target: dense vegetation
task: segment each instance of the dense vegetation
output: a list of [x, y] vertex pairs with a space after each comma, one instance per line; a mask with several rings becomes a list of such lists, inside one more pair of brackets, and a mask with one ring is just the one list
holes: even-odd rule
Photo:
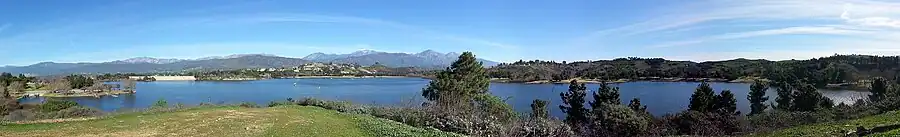
[[790, 74], [795, 78], [818, 87], [823, 87], [829, 84], [851, 83], [878, 77], [889, 78], [893, 81], [900, 70], [900, 57], [896, 56], [839, 55], [807, 60], [793, 60], [777, 61], [738, 59], [733, 60], [704, 62], [672, 61], [659, 58], [623, 58], [611, 60], [585, 61], [574, 62], [532, 61], [519, 61], [511, 63], [503, 63], [489, 70], [489, 76], [496, 78], [508, 78], [514, 81], [559, 80], [567, 80], [573, 78], [579, 78], [609, 80], [628, 79], [654, 78], [714, 78], [730, 80], [753, 77], [772, 79], [788, 79], [777, 74], [784, 73]]

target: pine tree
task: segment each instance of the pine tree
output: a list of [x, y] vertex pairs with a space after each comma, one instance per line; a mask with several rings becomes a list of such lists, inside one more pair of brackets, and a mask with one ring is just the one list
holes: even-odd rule
[[720, 94], [715, 96], [715, 102], [713, 108], [715, 111], [726, 114], [734, 115], [738, 115], [741, 113], [740, 112], [736, 110], [736, 98], [735, 98], [733, 93], [729, 90], [725, 90], [721, 92], [720, 93]]
[[874, 81], [871, 84], [870, 89], [871, 95], [869, 95], [869, 100], [872, 102], [878, 102], [885, 98], [888, 93], [887, 81], [884, 78], [878, 77], [872, 80]]
[[779, 82], [781, 83], [776, 84], [777, 88], [776, 91], [778, 95], [775, 101], [777, 104], [777, 106], [772, 106], [776, 109], [783, 110], [791, 110], [793, 102], [793, 96], [792, 98], [793, 92], [793, 87], [789, 84], [786, 82]]
[[489, 84], [489, 79], [486, 74], [481, 62], [478, 62], [476, 57], [470, 52], [464, 52], [451, 66], [438, 74], [436, 79], [431, 81], [428, 86], [423, 91], [422, 95], [430, 101], [434, 101], [441, 105], [468, 104], [470, 103], [459, 103], [462, 102], [468, 102], [476, 94], [482, 94], [487, 93]]
[[596, 108], [600, 106], [600, 103], [605, 103], [615, 105], [620, 105], [621, 103], [619, 97], [620, 96], [619, 89], [618, 87], [612, 87], [608, 84], [604, 82], [605, 83], [601, 83], [599, 88], [597, 92], [594, 92], [593, 96], [595, 100], [595, 101], [591, 102], [590, 104], [592, 108]]
[[560, 108], [566, 115], [565, 121], [569, 124], [574, 127], [578, 127], [582, 124], [587, 122], [588, 109], [584, 107], [586, 92], [586, 87], [583, 82], [579, 84], [576, 80], [571, 80], [568, 91], [564, 93], [560, 93], [560, 95], [564, 104], [559, 106]]
[[539, 118], [544, 119], [549, 118], [549, 112], [547, 108], [547, 101], [538, 99], [535, 99], [531, 105], [532, 113], [532, 117], [535, 118]]
[[647, 107], [646, 105], [642, 105], [640, 99], [638, 98], [633, 98], [630, 102], [628, 106], [630, 108], [636, 112], [645, 112], [647, 111]]
[[813, 111], [817, 108], [819, 107], [823, 97], [817, 90], [813, 85], [807, 84], [803, 84], [798, 88], [797, 92], [794, 92], [793, 97], [793, 101], [792, 110], [799, 111]]
[[713, 90], [707, 82], [702, 82], [695, 91], [692, 95], [690, 99], [689, 110], [703, 112], [711, 112], [713, 107], [714, 102], [715, 94]]
[[747, 98], [749, 100], [750, 104], [751, 111], [749, 115], [759, 114], [766, 110], [768, 106], [764, 104], [764, 103], [770, 99], [766, 95], [766, 90], [768, 89], [768, 85], [764, 82], [760, 81], [755, 81], [751, 86], [750, 91]]

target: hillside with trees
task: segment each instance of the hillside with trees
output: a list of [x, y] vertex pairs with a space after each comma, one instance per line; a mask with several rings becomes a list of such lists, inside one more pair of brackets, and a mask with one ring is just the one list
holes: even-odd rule
[[772, 80], [793, 77], [818, 87], [824, 87], [830, 84], [849, 84], [864, 85], [865, 80], [877, 77], [883, 77], [895, 80], [900, 69], [900, 57], [895, 56], [843, 55], [834, 55], [834, 56], [805, 60], [792, 60], [778, 61], [739, 59], [720, 61], [698, 62], [665, 60], [661, 58], [622, 58], [611, 60], [583, 61], [575, 62], [561, 62], [534, 60], [530, 61], [519, 61], [511, 63], [502, 63], [495, 67], [488, 69], [489, 75], [494, 78], [507, 78], [515, 82], [521, 82], [543, 80], [567, 80], [577, 78], [607, 80], [632, 79], [689, 78], [712, 78], [730, 81], [745, 78], [762, 78]]

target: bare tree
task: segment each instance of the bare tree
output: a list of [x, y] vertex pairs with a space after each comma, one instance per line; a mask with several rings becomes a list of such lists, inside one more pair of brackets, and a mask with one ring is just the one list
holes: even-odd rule
[[130, 79], [126, 79], [122, 80], [122, 89], [126, 91], [127, 92], [134, 92], [136, 89], [136, 84], [135, 80], [128, 78]]
[[87, 89], [91, 92], [98, 93], [104, 92], [110, 90], [103, 82], [99, 81], [94, 81], [93, 84]]
[[10, 84], [7, 88], [8, 94], [20, 94], [24, 93], [26, 87], [26, 83], [23, 81], [17, 81], [10, 83]]
[[59, 78], [61, 79], [56, 79], [51, 81], [50, 85], [53, 92], [65, 93], [69, 93], [71, 89], [70, 83], [67, 79], [63, 78]]

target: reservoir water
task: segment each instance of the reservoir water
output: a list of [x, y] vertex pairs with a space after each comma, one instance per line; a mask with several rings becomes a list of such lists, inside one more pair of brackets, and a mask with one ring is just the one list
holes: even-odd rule
[[[208, 81], [167, 81], [145, 82], [137, 83], [137, 93], [114, 96], [66, 98], [77, 102], [82, 105], [96, 108], [106, 111], [118, 111], [147, 108], [160, 99], [165, 99], [170, 105], [180, 103], [190, 106], [206, 102], [211, 103], [234, 104], [244, 102], [253, 102], [263, 106], [272, 101], [280, 101], [289, 98], [300, 99], [306, 97], [312, 97], [321, 99], [349, 101], [358, 104], [391, 105], [418, 105], [422, 101], [421, 90], [427, 85], [429, 80], [417, 78], [359, 78], [357, 79], [278, 79], [251, 81], [212, 82]], [[669, 113], [675, 113], [686, 109], [691, 95], [699, 83], [693, 82], [632, 82], [612, 85], [619, 87], [623, 104], [627, 104], [633, 98], [640, 98], [643, 105], [647, 105], [650, 112], [657, 116]], [[507, 100], [517, 111], [525, 113], [530, 112], [530, 105], [533, 99], [541, 99], [551, 101], [549, 108], [552, 115], [558, 117], [564, 116], [558, 106], [562, 103], [559, 94], [567, 90], [568, 84], [527, 84], [505, 83], [491, 83], [490, 92]], [[734, 92], [738, 105], [738, 109], [745, 114], [749, 111], [749, 106], [746, 98], [749, 91], [749, 85], [740, 83], [710, 83], [717, 92], [727, 89]], [[833, 99], [837, 103], [843, 102], [849, 104], [858, 99], [864, 99], [871, 93], [865, 92], [838, 90], [819, 90], [824, 95]], [[589, 83], [587, 100], [593, 100], [590, 94], [600, 86]], [[26, 103], [41, 102], [45, 98], [26, 98], [21, 100]], [[772, 102], [776, 95], [773, 89], [766, 92]]]

